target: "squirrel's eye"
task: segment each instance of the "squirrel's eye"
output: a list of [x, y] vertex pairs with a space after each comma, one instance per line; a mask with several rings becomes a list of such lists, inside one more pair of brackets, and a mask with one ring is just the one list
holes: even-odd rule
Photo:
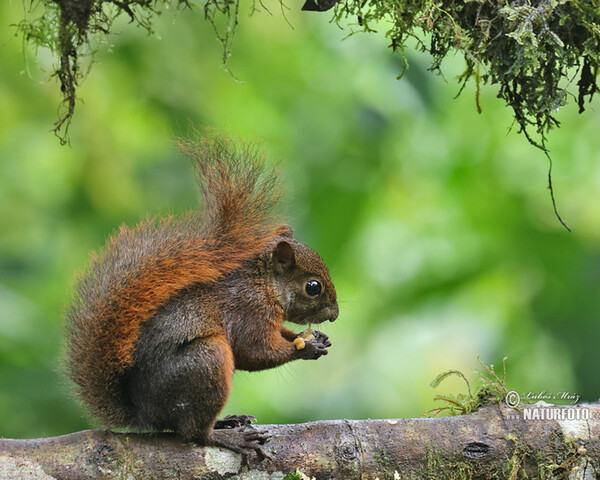
[[316, 280], [309, 280], [305, 285], [305, 291], [307, 295], [313, 297], [317, 296], [321, 293], [322, 289], [322, 287], [320, 282]]

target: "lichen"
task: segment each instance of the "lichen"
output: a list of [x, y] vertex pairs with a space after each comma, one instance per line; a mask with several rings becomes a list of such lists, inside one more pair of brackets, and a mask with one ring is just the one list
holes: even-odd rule
[[205, 461], [207, 468], [211, 471], [215, 471], [221, 475], [233, 473], [238, 473], [240, 469], [242, 461], [241, 455], [225, 449], [210, 447], [205, 447]]
[[6, 456], [8, 455], [0, 455], [0, 478], [26, 478], [30, 480], [54, 480], [57, 478], [46, 473], [41, 465], [35, 462], [30, 461], [25, 458]]

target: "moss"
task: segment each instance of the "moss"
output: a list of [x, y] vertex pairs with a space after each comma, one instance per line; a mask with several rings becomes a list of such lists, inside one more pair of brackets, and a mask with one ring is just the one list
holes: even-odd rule
[[474, 395], [472, 392], [471, 386], [465, 375], [461, 372], [457, 370], [451, 370], [444, 372], [436, 377], [431, 384], [432, 388], [437, 388], [444, 380], [451, 376], [458, 376], [465, 382], [467, 389], [467, 394], [458, 394], [445, 396], [437, 395], [434, 400], [445, 402], [444, 406], [425, 412], [425, 415], [430, 414], [437, 415], [441, 413], [447, 413], [451, 415], [464, 415], [473, 412], [482, 406], [485, 405], [502, 403], [505, 399], [508, 391], [505, 385], [506, 372], [505, 357], [502, 362], [503, 372], [501, 377], [494, 371], [494, 365], [486, 365], [479, 360], [482, 370], [478, 371], [479, 379], [479, 385]]
[[[580, 467], [587, 450], [566, 434], [565, 435], [559, 424], [542, 446], [525, 443], [514, 430], [502, 437], [512, 446], [512, 452], [501, 472], [490, 474], [492, 479], [498, 477], [513, 480], [530, 478], [551, 479], [568, 479], [570, 474]], [[471, 413], [484, 405], [503, 403], [508, 392], [506, 386], [506, 367], [504, 358], [502, 364], [502, 376], [496, 373], [493, 365], [486, 365], [479, 361], [482, 368], [479, 372], [479, 385], [475, 393], [472, 392], [471, 386], [464, 374], [456, 370], [451, 370], [438, 375], [431, 385], [435, 388], [450, 376], [457, 376], [465, 382], [468, 393], [448, 396], [439, 396], [435, 399], [443, 401], [446, 405], [426, 413], [438, 414], [444, 412], [454, 416]], [[467, 459], [458, 459], [449, 465], [446, 459], [440, 460], [434, 449], [429, 447], [427, 451], [424, 468], [419, 478], [439, 478], [440, 467], [449, 467], [452, 473], [443, 478], [472, 478], [476, 471]]]
[[58, 60], [53, 76], [58, 78], [63, 98], [59, 110], [59, 119], [55, 122], [53, 130], [63, 144], [68, 142], [68, 130], [75, 108], [77, 87], [89, 69], [93, 55], [92, 40], [101, 41], [110, 32], [114, 19], [123, 14], [127, 15], [131, 22], [152, 33], [152, 17], [160, 13], [158, 7], [174, 4], [181, 6], [188, 6], [188, 0], [33, 0], [25, 6], [25, 17], [17, 26], [17, 32], [23, 36], [25, 42], [37, 48], [47, 48]]
[[[463, 87], [471, 80], [475, 82], [477, 107], [480, 84], [491, 84], [497, 87], [499, 96], [512, 108], [517, 125], [531, 143], [546, 151], [546, 135], [551, 128], [560, 125], [555, 115], [559, 108], [572, 99], [582, 112], [598, 90], [597, 81], [600, 64], [600, 5], [597, 1], [575, 0], [343, 0], [335, 6], [334, 18], [339, 24], [350, 19], [352, 32], [372, 32], [381, 25], [386, 25], [391, 48], [402, 56], [407, 66], [405, 51], [408, 39], [415, 38], [421, 50], [428, 52], [432, 56], [431, 70], [440, 72], [442, 63], [449, 53], [457, 52], [464, 57], [465, 69], [459, 80]], [[59, 79], [63, 96], [62, 109], [54, 130], [64, 143], [68, 137], [68, 129], [75, 106], [75, 89], [86, 71], [82, 67], [82, 57], [90, 55], [90, 37], [108, 35], [114, 19], [121, 14], [129, 15], [130, 21], [152, 32], [151, 20], [161, 7], [176, 5], [182, 7], [189, 6], [188, 0], [31, 0], [26, 17], [17, 27], [27, 41], [37, 46], [48, 47], [60, 59], [55, 74]], [[226, 65], [238, 20], [240, 0], [207, 0], [204, 6], [204, 16], [215, 28], [216, 34], [224, 46], [223, 61]], [[252, 12], [256, 4], [253, 0], [251, 6]]]
[[564, 437], [561, 432], [556, 432], [551, 435], [548, 449], [536, 449], [531, 446], [523, 444], [519, 440], [515, 440], [515, 448], [503, 471], [507, 479], [514, 480], [523, 478], [558, 479], [568, 479], [573, 471], [577, 469], [581, 458], [586, 452], [571, 439]]
[[449, 462], [448, 459], [440, 459], [438, 453], [430, 446], [427, 450], [423, 467], [414, 478], [436, 480], [442, 478], [456, 480], [471, 480], [474, 476], [474, 471], [473, 466], [469, 464], [467, 460], [459, 460], [455, 462]]
[[[486, 478], [504, 478], [512, 480], [532, 478], [547, 479], [567, 479], [582, 463], [586, 450], [564, 434], [558, 430], [551, 434], [547, 443], [542, 448], [527, 444], [514, 434], [508, 435], [504, 438], [513, 444], [512, 451], [503, 468], [499, 471], [491, 470], [486, 472]], [[466, 458], [458, 457], [451, 459], [444, 457], [440, 458], [441, 453], [436, 452], [435, 448], [429, 446], [426, 451], [423, 466], [412, 478], [427, 479], [442, 479], [463, 480], [481, 477], [481, 472], [478, 468], [478, 464]]]
[[387, 471], [395, 465], [390, 462], [385, 449], [381, 449], [374, 452], [374, 461], [377, 468], [382, 471]]
[[297, 471], [295, 472], [289, 473], [289, 474], [285, 476], [283, 480], [302, 480], [302, 478], [301, 474]]
[[[459, 52], [465, 60], [466, 68], [459, 80], [463, 85], [471, 79], [477, 84], [486, 83], [497, 85], [498, 95], [513, 109], [516, 122], [531, 142], [543, 148], [547, 130], [559, 124], [554, 115], [568, 100], [567, 86], [576, 84], [577, 93], [575, 97], [581, 113], [585, 108], [585, 100], [590, 100], [598, 89], [596, 81], [600, 64], [600, 6], [597, 1], [574, 0], [349, 0], [337, 7], [336, 19], [356, 18], [355, 31], [373, 31], [375, 24], [384, 21], [391, 25], [387, 32], [391, 48], [406, 58], [404, 52], [408, 38], [415, 38], [422, 50], [430, 53], [432, 57], [431, 70], [439, 71], [443, 60], [449, 53]], [[530, 126], [541, 136], [541, 141], [536, 143], [530, 134]]]
[[282, 480], [314, 480], [314, 476], [313, 479], [307, 476], [298, 469], [294, 472], [290, 473], [286, 476]]
[[[525, 444], [512, 435], [505, 437], [515, 443], [512, 452], [501, 471], [486, 471], [486, 478], [504, 478], [512, 480], [532, 478], [547, 479], [568, 479], [570, 474], [576, 470], [582, 459], [585, 450], [558, 432], [550, 440], [548, 446], [543, 449], [537, 449], [530, 445]], [[440, 458], [440, 454], [431, 446], [427, 448], [422, 468], [411, 478], [426, 479], [442, 479], [463, 480], [481, 477], [481, 473], [477, 468], [477, 464], [465, 458], [457, 458], [453, 460], [446, 458]]]
[[549, 130], [559, 125], [556, 115], [559, 109], [569, 101], [576, 101], [580, 114], [598, 90], [597, 80], [600, 64], [600, 5], [598, 1], [572, 0], [347, 0], [337, 7], [335, 19], [339, 22], [343, 19], [356, 18], [353, 31], [374, 32], [375, 26], [382, 23], [391, 25], [387, 31], [391, 48], [402, 56], [406, 68], [408, 64], [405, 54], [407, 39], [416, 39], [420, 49], [430, 53], [432, 60], [430, 69], [441, 73], [441, 64], [448, 54], [460, 53], [465, 60], [465, 70], [458, 80], [462, 84], [458, 94], [471, 79], [476, 83], [475, 97], [477, 108], [480, 113], [479, 95], [481, 83], [497, 86], [498, 95], [513, 111], [516, 124], [530, 143], [544, 151], [548, 161], [548, 185], [554, 213], [561, 224], [570, 231], [558, 212], [552, 182], [552, 163], [546, 144]]

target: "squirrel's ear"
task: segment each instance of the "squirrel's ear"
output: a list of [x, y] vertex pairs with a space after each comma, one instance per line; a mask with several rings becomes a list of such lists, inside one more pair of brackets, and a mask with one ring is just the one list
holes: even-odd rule
[[295, 254], [294, 249], [291, 244], [286, 241], [280, 241], [275, 248], [272, 255], [274, 268], [277, 273], [282, 273], [291, 269], [295, 264]]
[[291, 238], [293, 238], [293, 233], [292, 229], [289, 225], [285, 224], [281, 224], [276, 230], [275, 233], [277, 236], [281, 236]]

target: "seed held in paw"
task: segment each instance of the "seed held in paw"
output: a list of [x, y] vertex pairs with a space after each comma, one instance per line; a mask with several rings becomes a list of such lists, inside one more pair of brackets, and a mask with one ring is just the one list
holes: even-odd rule
[[308, 341], [315, 340], [316, 337], [314, 335], [309, 322], [307, 329], [299, 334], [293, 341], [294, 345], [295, 345], [297, 350], [301, 350], [305, 348], [305, 342]]

